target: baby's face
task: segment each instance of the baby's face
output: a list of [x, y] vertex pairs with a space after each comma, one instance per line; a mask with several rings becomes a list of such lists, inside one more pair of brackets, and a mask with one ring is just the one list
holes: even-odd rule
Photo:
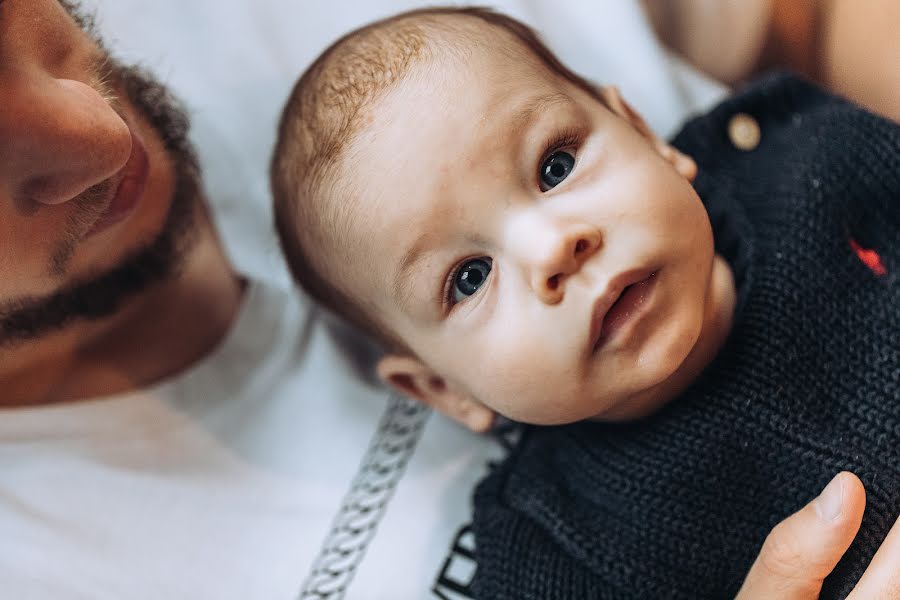
[[648, 137], [585, 91], [510, 53], [477, 51], [464, 63], [419, 66], [380, 101], [347, 156], [350, 184], [360, 195], [353, 201], [352, 252], [341, 268], [354, 283], [349, 287], [449, 386], [514, 419], [547, 425], [594, 417], [623, 419], [648, 413], [663, 401], [654, 391], [671, 378], [694, 347], [711, 310], [713, 241], [707, 214], [689, 181], [666, 160]]

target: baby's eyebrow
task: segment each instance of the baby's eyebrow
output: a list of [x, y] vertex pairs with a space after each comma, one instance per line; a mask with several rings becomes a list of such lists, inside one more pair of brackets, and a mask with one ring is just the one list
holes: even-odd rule
[[566, 105], [572, 102], [571, 98], [563, 92], [555, 91], [550, 93], [531, 99], [524, 103], [513, 111], [509, 119], [511, 137], [515, 138], [526, 133], [536, 119], [545, 111], [559, 105]]
[[414, 290], [412, 274], [413, 276], [417, 270], [419, 265], [427, 255], [423, 250], [428, 244], [429, 238], [433, 236], [432, 232], [426, 230], [420, 233], [404, 254], [398, 264], [393, 281], [397, 282], [396, 291], [397, 298], [401, 307], [409, 307], [412, 294]]

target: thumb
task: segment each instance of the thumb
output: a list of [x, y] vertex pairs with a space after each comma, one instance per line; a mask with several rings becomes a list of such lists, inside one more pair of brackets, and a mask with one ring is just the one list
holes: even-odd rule
[[765, 598], [776, 598], [788, 600], [814, 600], [818, 597], [823, 579], [829, 574], [846, 551], [859, 529], [865, 505], [865, 491], [859, 479], [849, 472], [841, 472], [830, 482], [819, 496], [799, 511], [778, 524], [769, 534], [738, 595], [737, 600], [753, 600]]

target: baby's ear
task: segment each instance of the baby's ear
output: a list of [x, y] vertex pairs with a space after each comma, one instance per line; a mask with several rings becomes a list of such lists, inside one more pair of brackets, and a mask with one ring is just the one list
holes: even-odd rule
[[596, 89], [609, 109], [632, 125], [637, 131], [651, 143], [657, 152], [675, 168], [677, 172], [691, 182], [695, 179], [697, 172], [697, 166], [692, 158], [684, 154], [657, 136], [649, 127], [641, 116], [621, 95], [615, 86], [607, 86]]
[[469, 395], [454, 388], [417, 358], [396, 354], [389, 354], [379, 360], [376, 369], [380, 378], [395, 389], [429, 406], [462, 424], [476, 433], [482, 433], [488, 431], [494, 422], [495, 414], [492, 410]]

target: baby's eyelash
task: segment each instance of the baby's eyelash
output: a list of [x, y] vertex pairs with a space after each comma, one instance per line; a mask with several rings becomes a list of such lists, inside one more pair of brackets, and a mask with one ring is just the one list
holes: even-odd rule
[[[464, 265], [471, 260], [479, 258], [485, 258], [490, 262], [490, 258], [485, 256], [473, 255], [462, 259], [456, 262], [454, 267], [450, 269], [444, 281], [439, 301], [440, 307], [444, 313], [452, 309], [462, 301], [453, 302], [452, 298], [453, 292], [453, 287], [456, 281], [457, 276]], [[492, 269], [492, 273], [487, 276], [489, 278], [494, 275]]]
[[441, 290], [440, 302], [441, 308], [445, 311], [453, 306], [451, 299], [452, 286], [460, 269], [465, 261], [465, 259], [456, 263], [449, 271], [442, 286]]
[[583, 135], [581, 131], [575, 128], [565, 128], [558, 131], [554, 136], [550, 137], [543, 151], [539, 156], [539, 160], [538, 169], [549, 156], [555, 152], [569, 147], [580, 146], [582, 141]]
[[455, 263], [455, 265], [449, 272], [442, 287], [441, 300], [441, 305], [444, 311], [451, 309], [455, 305], [452, 301], [453, 286], [461, 268], [471, 257], [469, 258], [465, 258]]

